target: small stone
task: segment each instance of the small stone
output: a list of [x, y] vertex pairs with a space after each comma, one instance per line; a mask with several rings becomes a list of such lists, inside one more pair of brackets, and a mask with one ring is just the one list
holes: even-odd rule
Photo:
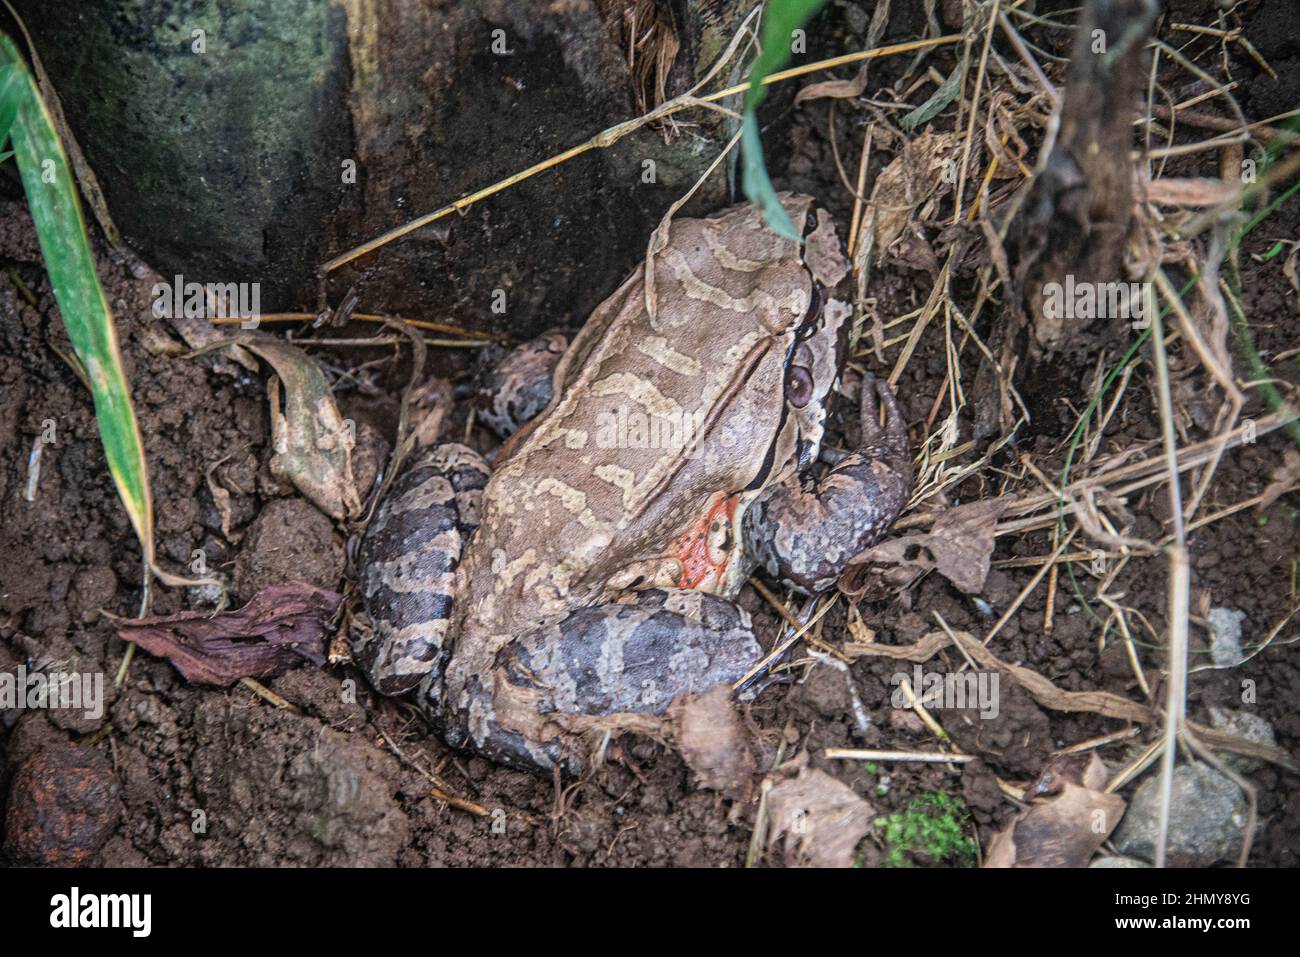
[[[1215, 706], [1210, 706], [1210, 714], [1213, 727], [1254, 743], [1275, 747], [1277, 743], [1273, 727], [1267, 720], [1256, 714], [1246, 711], [1233, 711]], [[1221, 752], [1220, 756], [1227, 765], [1240, 773], [1247, 774], [1260, 769], [1265, 763], [1262, 759], [1244, 755]]]
[[83, 866], [91, 861], [113, 832], [120, 813], [119, 784], [110, 764], [101, 753], [69, 744], [49, 745], [28, 758], [16, 771], [9, 792], [5, 825], [4, 851], [18, 863], [43, 866]]
[[[1176, 766], [1173, 775], [1166, 863], [1172, 867], [1206, 867], [1221, 861], [1233, 861], [1241, 850], [1247, 813], [1246, 799], [1236, 784], [1207, 765], [1197, 764]], [[1114, 838], [1114, 846], [1123, 854], [1154, 863], [1159, 823], [1160, 780], [1158, 771], [1149, 776], [1137, 790]]]
[[1245, 612], [1233, 609], [1221, 608], [1212, 608], [1208, 615], [1210, 630], [1210, 650], [1213, 661], [1218, 667], [1233, 667], [1243, 662], [1246, 657], [1241, 648], [1242, 625], [1247, 616]]

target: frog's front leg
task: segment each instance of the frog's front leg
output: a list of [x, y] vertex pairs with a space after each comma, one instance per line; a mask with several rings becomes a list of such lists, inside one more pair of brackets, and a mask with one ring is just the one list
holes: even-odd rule
[[558, 766], [577, 772], [591, 748], [606, 734], [634, 730], [658, 735], [665, 726], [659, 719], [677, 697], [739, 680], [762, 657], [747, 613], [733, 603], [704, 592], [671, 589], [637, 592], [630, 602], [583, 607], [512, 640], [497, 652], [491, 674], [475, 682], [461, 715], [446, 715], [447, 730], [462, 742], [503, 763], [542, 771]]
[[[889, 385], [868, 375], [862, 383], [861, 414], [862, 444], [816, 481], [805, 481], [794, 475], [751, 506], [745, 516], [743, 532], [746, 549], [771, 576], [813, 595], [829, 590], [850, 559], [882, 537], [906, 504], [911, 491], [911, 456], [905, 422]], [[887, 412], [883, 426], [878, 421], [877, 398]]]
[[361, 547], [359, 587], [374, 632], [365, 641], [354, 643], [354, 653], [376, 690], [391, 695], [403, 694], [428, 676], [435, 685], [450, 655], [448, 634], [458, 566], [466, 543], [478, 525], [483, 490], [491, 472], [480, 456], [467, 446], [451, 443], [427, 448], [395, 482], [370, 523]]

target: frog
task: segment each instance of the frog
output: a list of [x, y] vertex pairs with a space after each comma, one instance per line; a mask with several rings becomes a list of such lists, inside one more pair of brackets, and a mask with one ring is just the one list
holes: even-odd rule
[[550, 389], [522, 382], [527, 401], [496, 401], [494, 419], [509, 435], [491, 464], [464, 443], [433, 444], [420, 453], [382, 498], [360, 544], [359, 588], [370, 627], [355, 653], [370, 682], [383, 695], [409, 695], [446, 743], [508, 766], [545, 774], [581, 771], [618, 736], [633, 731], [664, 739], [673, 704], [752, 675], [763, 654], [751, 618], [736, 598], [756, 569], [803, 595], [829, 592], [848, 563], [884, 535], [907, 503], [912, 477], [907, 424], [889, 385], [868, 374], [860, 382], [861, 441], [819, 467], [828, 418], [839, 395], [852, 310], [840, 293], [849, 270], [832, 218], [808, 194], [780, 193], [778, 198], [801, 238], [797, 241], [774, 232], [757, 206], [745, 202], [705, 217], [667, 220], [651, 239], [645, 260], [590, 316], [567, 347], [553, 335], [528, 343], [507, 380], [531, 379], [526, 370], [544, 370]]

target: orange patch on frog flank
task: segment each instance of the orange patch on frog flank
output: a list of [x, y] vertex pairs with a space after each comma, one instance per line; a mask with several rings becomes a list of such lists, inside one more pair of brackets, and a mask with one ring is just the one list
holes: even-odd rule
[[725, 572], [731, 553], [727, 552], [720, 563], [715, 563], [710, 554], [709, 544], [710, 532], [715, 523], [733, 524], [739, 496], [720, 497], [708, 511], [695, 521], [687, 532], [674, 543], [676, 555], [681, 564], [682, 574], [676, 587], [687, 589], [701, 588], [719, 581]]

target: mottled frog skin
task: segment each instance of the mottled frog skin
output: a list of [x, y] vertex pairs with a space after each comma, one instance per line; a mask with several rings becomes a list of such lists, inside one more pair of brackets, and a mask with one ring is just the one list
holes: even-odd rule
[[[575, 769], [610, 735], [631, 729], [663, 734], [662, 716], [675, 698], [741, 678], [762, 657], [748, 617], [733, 600], [755, 567], [804, 592], [830, 589], [846, 561], [884, 534], [908, 499], [911, 477], [907, 429], [890, 390], [869, 377], [862, 387], [862, 443], [818, 478], [813, 472], [839, 375], [850, 308], [832, 295], [848, 271], [833, 224], [808, 196], [781, 194], [782, 203], [806, 239], [801, 245], [775, 235], [748, 204], [706, 218], [676, 220], [651, 248], [653, 255], [593, 314], [554, 368], [549, 403], [527, 424], [513, 421], [512, 410], [534, 411], [538, 400], [494, 402], [493, 421], [520, 429], [504, 446], [492, 470], [469, 448], [452, 444], [430, 448], [395, 482], [368, 529], [361, 551], [361, 590], [374, 635], [356, 650], [374, 685], [385, 694], [415, 693], [420, 706], [451, 744], [530, 770]], [[527, 345], [513, 369], [548, 368], [564, 346], [552, 336]]]

